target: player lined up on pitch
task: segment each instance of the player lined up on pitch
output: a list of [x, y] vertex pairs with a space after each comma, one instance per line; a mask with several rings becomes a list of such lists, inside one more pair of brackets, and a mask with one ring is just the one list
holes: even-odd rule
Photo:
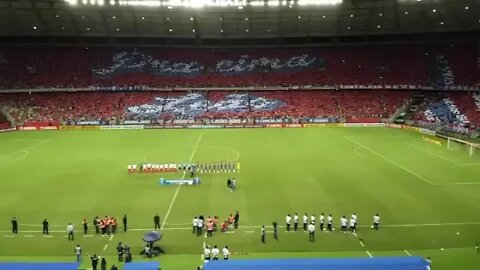
[[[345, 215], [340, 218], [340, 223], [341, 231], [346, 232], [356, 233], [357, 229], [357, 225], [358, 219], [355, 211], [348, 220]], [[322, 231], [328, 231], [330, 232], [335, 230], [333, 223], [333, 217], [330, 213], [326, 218], [323, 212], [319, 217], [319, 229]], [[308, 231], [310, 224], [315, 226], [316, 222], [316, 216], [312, 214], [309, 218], [306, 212], [303, 216], [303, 231]], [[379, 229], [380, 217], [378, 213], [373, 217], [373, 224], [370, 228], [377, 230]], [[286, 225], [286, 230], [289, 232], [293, 231], [291, 229], [292, 218], [290, 214], [285, 217]], [[299, 215], [296, 212], [292, 220], [294, 224], [293, 229], [294, 232], [298, 231]]]
[[[211, 260], [216, 261], [219, 259], [220, 250], [218, 249], [217, 245], [213, 245], [215, 246], [211, 249], [209, 245], [206, 245], [204, 249], [203, 248], [203, 253], [205, 262], [207, 262]], [[231, 253], [230, 252], [227, 245], [222, 250], [223, 258], [224, 260], [228, 260]]]
[[[212, 237], [215, 231], [217, 232], [219, 217], [214, 215], [212, 219], [210, 215], [205, 219], [203, 215], [199, 215], [194, 217], [192, 223], [192, 234], [199, 236], [203, 235], [203, 230], [206, 229], [206, 237]], [[230, 230], [238, 229], [239, 219], [240, 215], [238, 210], [235, 215], [231, 214], [228, 217], [221, 225], [221, 232], [226, 232]]]

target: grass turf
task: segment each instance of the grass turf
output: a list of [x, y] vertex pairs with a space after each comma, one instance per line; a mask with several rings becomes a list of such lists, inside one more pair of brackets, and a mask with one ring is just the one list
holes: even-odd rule
[[[480, 258], [474, 247], [479, 238], [480, 220], [478, 194], [480, 190], [480, 157], [477, 153], [472, 157], [459, 145], [451, 150], [422, 140], [421, 135], [387, 128], [316, 128], [306, 129], [166, 130], [26, 132], [0, 134], [0, 229], [2, 236], [0, 243], [0, 261], [19, 260], [73, 260], [73, 246], [80, 243], [85, 253], [108, 256], [109, 262], [115, 261], [115, 244], [128, 242], [134, 253], [134, 260], [141, 259], [138, 253], [142, 248], [142, 235], [153, 227], [153, 215], [158, 212], [165, 221], [163, 240], [159, 243], [167, 254], [159, 257], [163, 269], [192, 269], [200, 263], [203, 243], [222, 246], [229, 245], [234, 258], [337, 256], [368, 256], [366, 250], [373, 256], [413, 254], [432, 257], [436, 269], [452, 269], [461, 265], [466, 270], [480, 267]], [[125, 165], [143, 162], [187, 162], [191, 157], [193, 162], [208, 162], [240, 159], [242, 171], [238, 174], [201, 174], [202, 186], [158, 186], [159, 174], [129, 175]], [[317, 243], [308, 243], [308, 237], [304, 232], [286, 233], [282, 227], [278, 243], [268, 233], [267, 244], [260, 244], [260, 225], [270, 226], [273, 220], [284, 226], [285, 214], [333, 214], [337, 231], [330, 233], [317, 232]], [[240, 228], [232, 234], [217, 234], [208, 239], [192, 235], [190, 226], [193, 216], [200, 214], [225, 217], [236, 210], [240, 211]], [[111, 240], [107, 237], [82, 237], [80, 221], [86, 217], [90, 222], [94, 216], [115, 215], [119, 220], [124, 213], [128, 215], [131, 231], [118, 233]], [[356, 212], [359, 218], [358, 237], [338, 232], [339, 217]], [[68, 221], [76, 225], [76, 242], [67, 242], [64, 231]], [[10, 238], [10, 220], [14, 215], [20, 222], [20, 235]], [[41, 237], [41, 220], [49, 219], [52, 238]], [[232, 193], [226, 189], [226, 179], [229, 175], [237, 178], [238, 191]], [[378, 211], [383, 226], [379, 232], [370, 229], [372, 217]], [[163, 176], [167, 178], [182, 178], [182, 173]]]

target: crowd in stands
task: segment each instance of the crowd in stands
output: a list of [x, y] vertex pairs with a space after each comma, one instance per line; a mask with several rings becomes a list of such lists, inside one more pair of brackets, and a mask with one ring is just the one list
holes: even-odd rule
[[17, 88], [80, 88], [128, 90], [147, 89], [151, 87], [223, 87], [240, 86], [244, 87], [279, 86], [343, 85], [417, 85], [443, 87], [454, 85], [465, 85], [472, 86], [480, 83], [480, 74], [477, 62], [478, 56], [478, 45], [472, 44], [414, 45], [371, 45], [336, 47], [245, 49], [126, 48], [84, 47], [0, 47], [0, 88], [8, 89]]
[[173, 119], [200, 119], [227, 118], [231, 119], [300, 117], [325, 118], [331, 117], [352, 118], [376, 118], [389, 117], [409, 96], [410, 92], [371, 90], [343, 91], [326, 90], [324, 91], [301, 90], [297, 91], [265, 91], [243, 92], [214, 91], [210, 92], [157, 92], [153, 91], [131, 92], [64, 92], [0, 94], [0, 102], [4, 107], [4, 112], [18, 125], [45, 125], [74, 124], [80, 121], [85, 122], [100, 121], [105, 124], [128, 120], [150, 120], [155, 121]]
[[447, 126], [457, 131], [464, 132], [470, 127], [474, 127], [478, 128], [480, 125], [480, 93], [460, 92], [449, 92], [438, 95], [431, 95], [425, 99], [414, 119], [427, 124]]

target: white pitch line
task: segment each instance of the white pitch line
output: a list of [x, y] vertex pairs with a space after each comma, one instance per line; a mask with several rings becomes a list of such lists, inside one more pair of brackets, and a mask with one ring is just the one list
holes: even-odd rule
[[12, 238], [16, 236], [14, 235], [4, 235], [3, 237], [8, 238]]
[[253, 231], [245, 231], [245, 233], [256, 233]]
[[24, 235], [24, 237], [28, 238], [32, 238], [36, 236], [34, 235]]
[[366, 251], [367, 255], [371, 258], [373, 258], [373, 257], [369, 251]]
[[[160, 228], [161, 231], [164, 227], [168, 218], [174, 203], [182, 185], [178, 185], [178, 186], [170, 204], [162, 224]], [[192, 153], [189, 158], [188, 163], [191, 163], [196, 152], [198, 148], [200, 142], [202, 138], [204, 133], [202, 131], [199, 136], [196, 143], [195, 147], [193, 149]], [[184, 180], [186, 175], [187, 171], [184, 171], [182, 176], [181, 180]]]
[[413, 256], [406, 250], [403, 251], [410, 257]]
[[[476, 225], [480, 225], [480, 221], [475, 222], [467, 222], [445, 223], [428, 223], [420, 224], [422, 223], [414, 224], [381, 224], [381, 227], [399, 228], [404, 227], [424, 227], [447, 226], [455, 226]], [[191, 230], [191, 227], [167, 227], [163, 230]], [[129, 228], [128, 231], [137, 231], [141, 232], [146, 231], [151, 231], [151, 228]], [[242, 225], [240, 230], [243, 229], [247, 229], [258, 228], [263, 225]], [[42, 230], [25, 230], [27, 231], [22, 230], [21, 233], [42, 233]], [[363, 228], [371, 228], [371, 225], [359, 225], [356, 227]], [[50, 231], [50, 233], [64, 233], [64, 230], [53, 230], [55, 231]], [[11, 233], [11, 230], [0, 230], [0, 233]], [[286, 226], [279, 225], [279, 228], [285, 228]]]
[[362, 247], [366, 247], [365, 246], [363, 242], [359, 242]]
[[365, 149], [366, 149], [372, 153], [382, 158], [388, 162], [407, 172], [421, 180], [431, 185], [439, 185], [434, 183], [422, 176], [421, 176], [405, 167], [388, 158], [381, 154], [362, 144], [352, 139], [347, 136], [344, 136], [344, 138], [355, 144], [359, 145], [357, 146], [361, 146]]
[[83, 237], [93, 237], [95, 235], [83, 235]]
[[[43, 225], [39, 224], [20, 224], [20, 226], [31, 227], [43, 227]], [[62, 225], [49, 225], [49, 227], [62, 227], [62, 228], [66, 226]]]
[[115, 235], [111, 235], [109, 239], [110, 242], [113, 238], [114, 236]]
[[107, 245], [109, 244], [106, 244], [103, 249], [104, 252], [107, 248], [109, 246]]
[[51, 235], [42, 235], [43, 238], [52, 238], [55, 236]]

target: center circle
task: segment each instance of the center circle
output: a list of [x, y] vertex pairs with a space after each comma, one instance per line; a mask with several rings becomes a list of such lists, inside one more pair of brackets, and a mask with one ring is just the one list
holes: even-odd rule
[[179, 147], [173, 146], [171, 147], [163, 147], [146, 153], [143, 158], [143, 162], [155, 164], [170, 163], [174, 163], [178, 164], [187, 162], [191, 159], [193, 163], [230, 162], [237, 161], [240, 157], [240, 153], [236, 150], [232, 148], [216, 146], [200, 146], [196, 148], [192, 147]]

